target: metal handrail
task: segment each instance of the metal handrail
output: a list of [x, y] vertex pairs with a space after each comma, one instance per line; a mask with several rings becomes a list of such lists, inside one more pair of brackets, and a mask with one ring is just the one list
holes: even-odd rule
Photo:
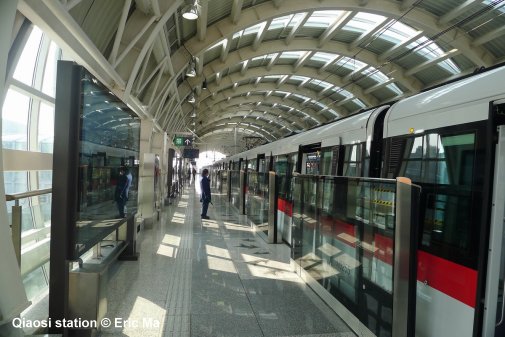
[[44, 189], [29, 191], [20, 193], [12, 194], [6, 194], [6, 201], [13, 201], [22, 199], [35, 196], [52, 193], [52, 188], [47, 188], [49, 189]]
[[18, 260], [18, 265], [21, 265], [21, 248], [22, 242], [21, 238], [22, 226], [22, 206], [20, 206], [19, 201], [21, 199], [52, 193], [52, 188], [36, 190], [13, 194], [6, 195], [6, 201], [15, 201], [15, 205], [12, 208], [12, 223], [11, 227], [12, 237], [13, 244], [17, 260]]

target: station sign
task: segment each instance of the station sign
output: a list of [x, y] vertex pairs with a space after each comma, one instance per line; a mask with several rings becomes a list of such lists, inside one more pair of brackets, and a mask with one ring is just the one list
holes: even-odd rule
[[185, 136], [175, 136], [173, 140], [175, 146], [192, 146], [193, 142], [193, 140], [191, 137]]

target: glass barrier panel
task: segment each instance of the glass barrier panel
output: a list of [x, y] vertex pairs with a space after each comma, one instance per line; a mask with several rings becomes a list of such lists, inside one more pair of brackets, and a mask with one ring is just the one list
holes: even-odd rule
[[337, 299], [377, 336], [391, 336], [394, 240], [396, 182], [380, 180], [322, 176], [295, 176], [294, 181], [293, 197], [294, 201], [293, 216], [293, 257], [307, 273]]
[[228, 179], [228, 175], [229, 175], [227, 170], [220, 170], [218, 174], [219, 174], [218, 185], [217, 187], [220, 194], [226, 194], [228, 189], [228, 183], [229, 183]]
[[269, 189], [268, 173], [251, 171], [248, 171], [247, 176], [246, 199], [246, 213], [248, 217], [256, 226], [259, 229], [268, 235], [268, 223], [269, 197], [268, 193]]
[[231, 194], [231, 203], [238, 209], [239, 209], [240, 195], [240, 171], [230, 171]]

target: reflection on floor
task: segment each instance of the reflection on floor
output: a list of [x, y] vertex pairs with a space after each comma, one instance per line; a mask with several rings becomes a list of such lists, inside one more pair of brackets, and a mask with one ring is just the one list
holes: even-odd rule
[[215, 196], [209, 210], [210, 220], [199, 220], [200, 204], [194, 187], [190, 186], [174, 203], [163, 212], [160, 222], [153, 229], [145, 231], [138, 262], [121, 262], [116, 265], [109, 276], [109, 297], [107, 317], [111, 319], [111, 327], [102, 329], [102, 336], [109, 337], [164, 336], [213, 336], [252, 336], [326, 336], [355, 337], [348, 327], [310, 290], [292, 270], [289, 263], [289, 251], [285, 245], [269, 245], [255, 235], [242, 219], [219, 196]]

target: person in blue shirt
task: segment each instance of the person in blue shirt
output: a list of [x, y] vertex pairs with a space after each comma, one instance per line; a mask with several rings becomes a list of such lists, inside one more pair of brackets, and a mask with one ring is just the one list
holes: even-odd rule
[[120, 169], [119, 176], [115, 191], [115, 199], [119, 213], [119, 218], [125, 218], [125, 207], [128, 200], [128, 195], [129, 189], [131, 185], [132, 180], [132, 176], [127, 167], [121, 167]]
[[210, 219], [207, 215], [208, 206], [211, 201], [210, 179], [208, 177], [209, 172], [207, 168], [202, 171], [202, 177], [200, 181], [200, 187], [201, 193], [200, 200], [202, 203], [202, 207], [201, 218], [204, 219]]

